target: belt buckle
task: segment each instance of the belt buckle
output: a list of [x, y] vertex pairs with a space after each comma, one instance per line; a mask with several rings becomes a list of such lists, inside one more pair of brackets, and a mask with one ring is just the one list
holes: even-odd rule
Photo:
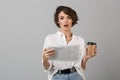
[[58, 74], [61, 74], [61, 70], [58, 70]]
[[74, 71], [75, 73], [75, 68], [74, 67], [69, 70], [73, 73]]

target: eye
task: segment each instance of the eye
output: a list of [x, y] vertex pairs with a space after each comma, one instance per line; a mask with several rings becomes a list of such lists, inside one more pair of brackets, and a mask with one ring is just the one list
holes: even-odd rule
[[63, 17], [58, 18], [61, 20], [65, 18]]
[[66, 17], [69, 19], [72, 19], [71, 16]]

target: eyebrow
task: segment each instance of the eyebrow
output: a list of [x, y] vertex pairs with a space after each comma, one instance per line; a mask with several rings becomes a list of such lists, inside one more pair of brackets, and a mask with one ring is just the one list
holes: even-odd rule
[[58, 16], [61, 17], [65, 17], [63, 16]]

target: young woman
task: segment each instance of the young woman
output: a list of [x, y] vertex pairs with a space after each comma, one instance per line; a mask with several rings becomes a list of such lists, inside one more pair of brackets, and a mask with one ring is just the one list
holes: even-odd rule
[[[54, 15], [54, 19], [55, 23], [59, 29], [56, 34], [50, 34], [46, 36], [43, 50], [42, 55], [43, 55], [42, 58], [42, 63], [44, 70], [48, 72], [48, 80], [85, 80], [84, 74], [85, 66], [86, 68], [86, 63], [89, 58], [94, 57], [89, 55], [91, 54], [87, 52], [89, 51], [86, 51], [84, 39], [82, 37], [75, 35], [71, 32], [71, 27], [73, 27], [76, 23], [77, 25], [78, 17], [76, 13], [72, 8], [65, 6], [59, 6], [56, 10], [55, 14]], [[81, 46], [80, 48], [82, 55], [80, 56], [80, 60], [78, 61], [71, 61], [67, 62], [61, 61], [52, 61], [48, 59], [55, 54], [54, 48], [49, 48], [48, 50], [48, 47], [55, 46], [70, 46], [72, 45], [77, 45]], [[94, 52], [92, 53], [96, 53], [96, 48], [95, 47], [92, 51]]]

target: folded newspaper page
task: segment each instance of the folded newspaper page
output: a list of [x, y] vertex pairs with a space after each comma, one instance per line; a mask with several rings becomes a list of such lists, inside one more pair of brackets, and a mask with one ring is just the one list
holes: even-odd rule
[[80, 54], [81, 50], [80, 52], [80, 46], [76, 45], [72, 46], [67, 46], [55, 47], [51, 47], [55, 49], [55, 54], [49, 58], [49, 60], [58, 61], [75, 61], [80, 59], [81, 53]]

